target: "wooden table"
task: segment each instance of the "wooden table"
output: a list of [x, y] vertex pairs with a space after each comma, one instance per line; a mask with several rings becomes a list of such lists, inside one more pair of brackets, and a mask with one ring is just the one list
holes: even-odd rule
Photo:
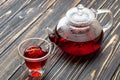
[[[76, 6], [81, 3], [82, 4], [87, 7], [96, 9], [105, 8], [110, 9], [113, 13], [114, 19], [114, 23], [111, 29], [105, 33], [105, 38], [104, 38], [102, 46], [99, 52], [95, 56], [91, 58], [87, 57], [77, 57], [71, 56], [63, 52], [58, 48], [56, 46], [55, 53], [51, 58], [49, 67], [46, 70], [43, 80], [120, 80], [120, 0], [0, 0], [0, 80], [23, 80], [27, 79], [28, 74], [28, 70], [25, 65], [23, 60], [18, 56], [18, 52], [17, 48], [19, 43], [24, 40], [30, 38], [37, 37], [41, 37], [45, 38], [45, 35], [40, 33], [42, 29], [47, 27], [54, 28], [57, 24], [60, 19], [60, 18], [64, 16], [67, 10], [74, 6]], [[105, 15], [101, 15], [98, 19], [100, 21], [104, 24], [106, 20]]]

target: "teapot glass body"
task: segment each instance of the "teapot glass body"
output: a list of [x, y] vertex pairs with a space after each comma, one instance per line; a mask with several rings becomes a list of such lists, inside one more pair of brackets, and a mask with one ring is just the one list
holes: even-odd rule
[[[101, 10], [95, 13], [94, 15], [95, 12], [92, 12], [90, 9], [86, 8], [84, 9], [82, 9], [82, 13], [80, 10], [81, 13], [80, 13], [76, 11], [75, 13], [75, 9], [70, 10], [66, 13], [66, 17], [65, 15], [62, 19], [61, 18], [58, 24], [55, 28], [56, 29], [52, 30], [48, 29], [49, 35], [49, 39], [61, 48], [64, 52], [74, 55], [80, 56], [85, 55], [92, 54], [96, 52], [100, 49], [102, 42], [104, 34], [105, 31], [111, 27], [112, 23], [112, 16], [110, 11]], [[96, 17], [96, 16], [98, 12], [99, 15], [99, 12], [102, 13], [107, 13], [107, 11], [110, 15], [110, 20], [107, 25], [106, 25], [103, 27], [101, 26]], [[80, 9], [85, 7], [80, 5]], [[76, 15], [77, 13], [77, 17]], [[86, 9], [86, 12], [85, 10]]]

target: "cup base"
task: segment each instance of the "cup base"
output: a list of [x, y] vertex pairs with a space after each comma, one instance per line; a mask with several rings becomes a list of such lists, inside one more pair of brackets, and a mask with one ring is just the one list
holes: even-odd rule
[[44, 70], [35, 71], [29, 70], [29, 75], [32, 77], [42, 77], [42, 76], [44, 72]]

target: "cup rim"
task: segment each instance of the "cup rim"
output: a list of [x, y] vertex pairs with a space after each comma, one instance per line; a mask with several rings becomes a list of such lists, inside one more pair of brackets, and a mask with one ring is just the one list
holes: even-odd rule
[[[24, 40], [18, 45], [18, 49], [19, 55], [23, 58], [27, 60], [34, 60], [32, 61], [37, 60], [43, 60], [48, 59], [46, 58], [50, 55], [52, 48], [51, 47], [51, 43], [48, 41], [44, 39], [40, 38], [29, 38]], [[22, 55], [20, 50], [20, 46], [25, 42], [29, 40], [35, 40], [33, 39], [37, 39], [47, 42], [50, 48], [48, 49], [50, 49], [46, 55], [42, 57], [38, 58], [29, 58]]]

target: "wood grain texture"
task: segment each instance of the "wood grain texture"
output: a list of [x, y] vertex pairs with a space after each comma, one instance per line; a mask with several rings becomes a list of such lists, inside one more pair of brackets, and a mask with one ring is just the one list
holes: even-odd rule
[[119, 65], [114, 74], [112, 78], [112, 80], [119, 80], [120, 78], [120, 65]]
[[[41, 13], [45, 13], [44, 12], [48, 7], [49, 9], [49, 5], [50, 7], [52, 3], [53, 5], [54, 0], [52, 1], [48, 1], [44, 2], [44, 5], [40, 5], [38, 2], [40, 1], [38, 0], [37, 5], [38, 3], [39, 7], [35, 4], [35, 2], [33, 6], [37, 6], [34, 8], [37, 10], [35, 12], [36, 14], [31, 14], [31, 17], [27, 17], [27, 20], [23, 21], [22, 23], [22, 26], [21, 24], [17, 30], [19, 30], [14, 33], [14, 30], [13, 33], [11, 32], [12, 33], [10, 37], [11, 37], [13, 38], [9, 40], [8, 44], [7, 45], [5, 41], [5, 44], [10, 47], [4, 52], [1, 52], [4, 54], [5, 52], [5, 55], [1, 57], [0, 62], [1, 63], [0, 66], [1, 64], [0, 69], [1, 70], [0, 73], [2, 73], [1, 77], [0, 78], [0, 79], [4, 80], [8, 79], [11, 74], [14, 73], [14, 72], [20, 65], [21, 60], [18, 64], [16, 61], [19, 60], [18, 54], [16, 46], [19, 44], [20, 40], [21, 39], [22, 40], [24, 39], [22, 38], [21, 38], [18, 40], [16, 41], [17, 38], [22, 34], [23, 34], [23, 32], [27, 29], [28, 29], [29, 26], [27, 25], [31, 25], [36, 19], [36, 18], [37, 18], [41, 15], [43, 14]], [[15, 42], [13, 44], [9, 44], [12, 42]], [[40, 6], [41, 7], [43, 8], [41, 9], [39, 9]], [[3, 48], [4, 48], [4, 46], [0, 46]], [[8, 61], [11, 61], [9, 64]], [[24, 22], [26, 23], [23, 24], [23, 22]], [[33, 4], [32, 2], [31, 6], [32, 5]], [[30, 7], [30, 6], [28, 7], [29, 9]], [[37, 13], [39, 15], [36, 15]], [[12, 37], [13, 34], [14, 37]], [[3, 59], [7, 58], [6, 59], [6, 60]], [[37, 7], [38, 7], [39, 8], [35, 8]], [[33, 19], [34, 17], [35, 19]], [[14, 63], [15, 62], [17, 63]], [[7, 73], [8, 72], [10, 73]]]
[[[119, 6], [120, 0], [1, 0], [0, 3], [0, 80], [23, 80], [28, 79], [28, 70], [23, 60], [18, 55], [17, 47], [19, 43], [25, 39], [32, 37], [40, 37], [48, 39], [47, 35], [44, 30], [47, 26], [53, 29], [57, 24], [60, 18], [64, 16], [67, 10], [74, 6], [76, 6], [80, 3], [87, 7], [92, 8], [98, 9], [105, 8], [110, 9], [113, 13], [114, 19], [114, 23], [111, 29], [106, 32], [104, 36], [103, 44], [100, 50], [95, 55], [91, 55], [83, 57], [77, 57], [69, 55], [68, 54], [63, 52], [57, 47], [56, 48], [53, 56], [51, 56], [50, 61], [43, 77], [43, 80], [120, 80], [120, 28], [120, 4]], [[99, 15], [98, 19], [101, 23], [101, 25], [103, 25], [110, 19], [108, 18], [107, 18], [106, 14], [101, 14], [103, 15]]]

